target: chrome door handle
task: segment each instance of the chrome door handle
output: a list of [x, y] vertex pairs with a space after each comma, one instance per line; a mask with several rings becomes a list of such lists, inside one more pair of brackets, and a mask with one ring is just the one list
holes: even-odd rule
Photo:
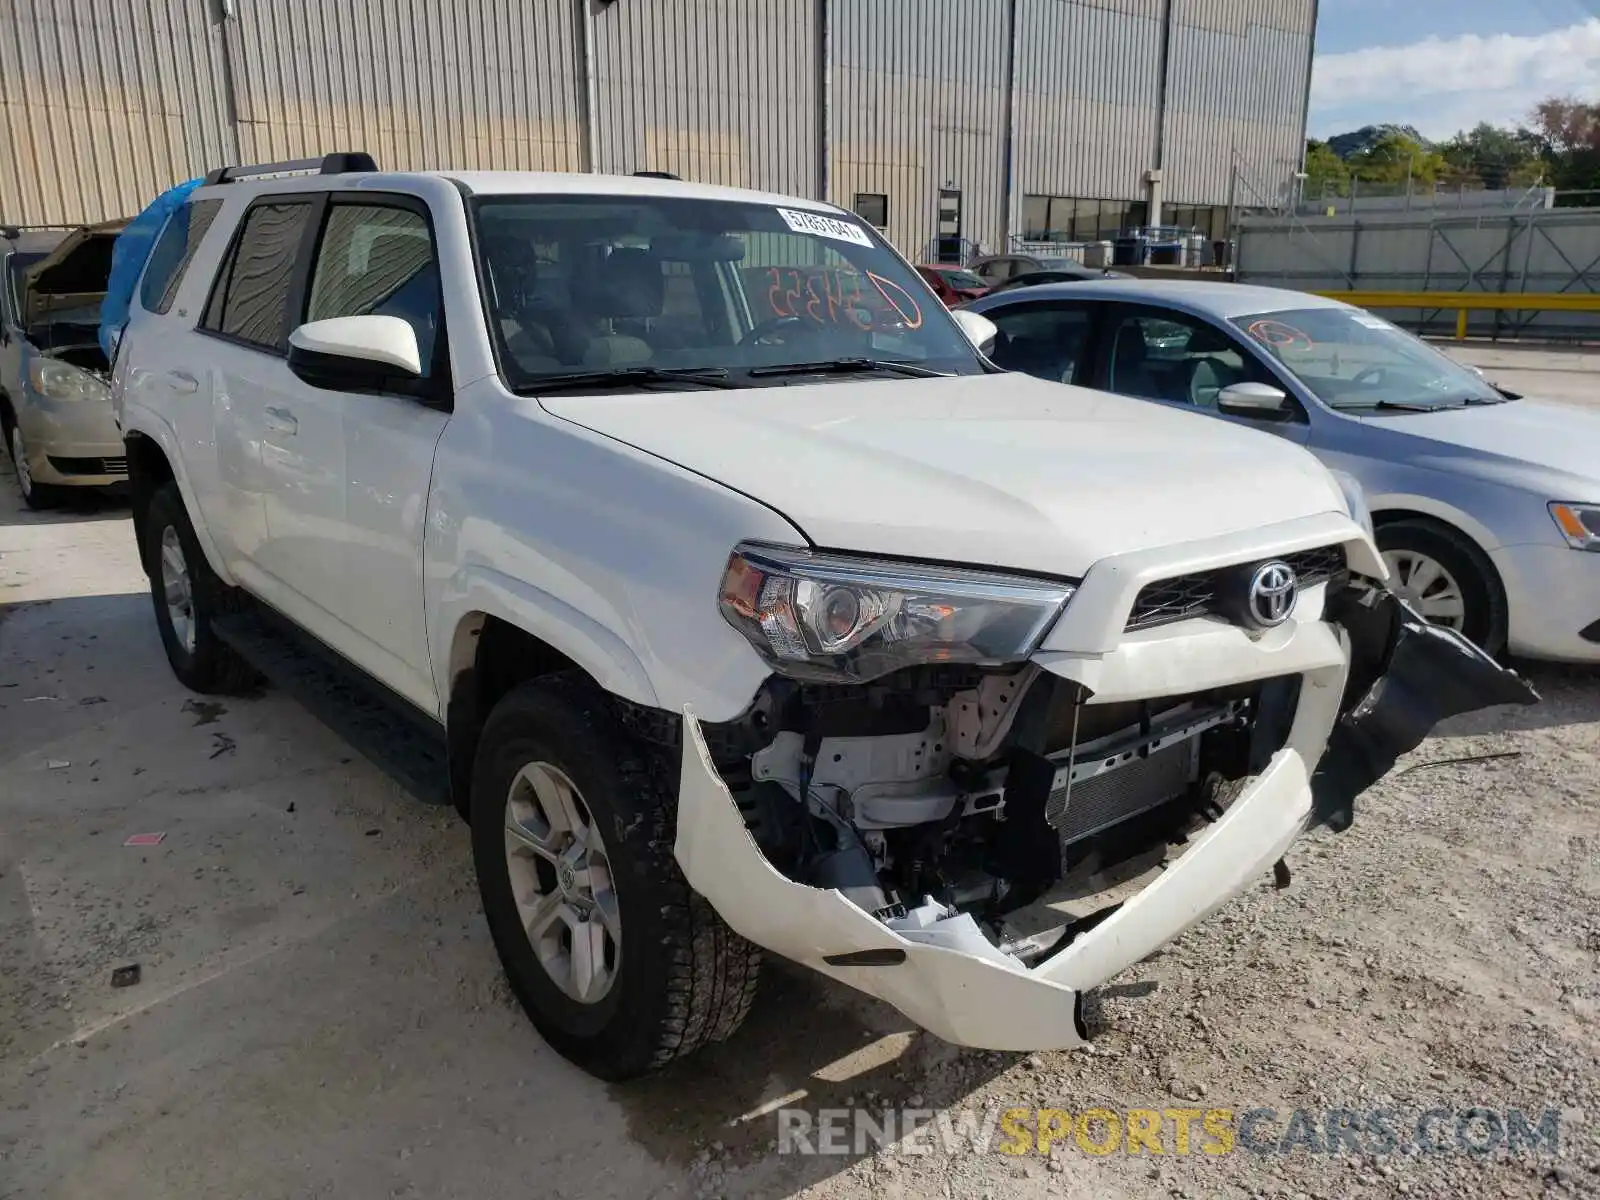
[[268, 430], [287, 435], [293, 435], [297, 433], [297, 420], [291, 412], [284, 408], [268, 406], [264, 410], [266, 418], [264, 424]]
[[197, 378], [183, 371], [173, 370], [167, 373], [168, 379], [174, 391], [183, 394], [190, 394], [197, 391], [199, 384]]

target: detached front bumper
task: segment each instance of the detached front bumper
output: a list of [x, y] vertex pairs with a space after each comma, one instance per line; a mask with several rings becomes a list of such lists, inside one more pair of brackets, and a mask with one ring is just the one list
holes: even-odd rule
[[[1319, 619], [1299, 621], [1253, 649], [1260, 658], [1245, 674], [1260, 679], [1291, 672], [1301, 676], [1301, 694], [1287, 741], [1221, 817], [1145, 888], [1092, 928], [1031, 968], [997, 949], [965, 913], [919, 925], [914, 919], [887, 924], [838, 892], [794, 883], [773, 867], [759, 850], [707, 750], [698, 722], [687, 711], [675, 855], [688, 880], [737, 932], [759, 945], [892, 1004], [913, 1021], [949, 1042], [989, 1049], [1023, 1051], [1078, 1044], [1077, 994], [1104, 982], [1203, 920], [1271, 867], [1314, 818], [1347, 823], [1354, 796], [1425, 735], [1441, 712], [1429, 697], [1431, 673], [1448, 668], [1455, 679], [1445, 708], [1532, 699], [1531, 690], [1458, 638], [1410, 625], [1391, 594], [1352, 615], [1357, 675], [1351, 676], [1351, 646], [1336, 626]], [[1130, 688], [1142, 671], [1137, 643], [1087, 662], [1104, 686], [1115, 679]], [[1221, 648], [1206, 641], [1235, 631], [1198, 632], [1195, 650], [1201, 663]], [[1343, 772], [1318, 769], [1328, 745], [1355, 764]], [[1042, 662], [1046, 668], [1071, 677], [1078, 671], [1070, 662]]]

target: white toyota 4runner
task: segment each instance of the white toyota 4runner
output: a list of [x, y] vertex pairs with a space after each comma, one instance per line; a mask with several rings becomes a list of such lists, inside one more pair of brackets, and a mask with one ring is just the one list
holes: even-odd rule
[[1310, 823], [1348, 824], [1354, 798], [1449, 712], [1533, 698], [1526, 686], [1451, 633], [1429, 629], [1389, 594], [1359, 498], [1298, 447], [1226, 422], [998, 371], [982, 352], [992, 324], [946, 310], [901, 257], [853, 215], [814, 201], [642, 177], [501, 173], [378, 173], [363, 154], [214, 173], [153, 259], [161, 312], [135, 305], [113, 374], [140, 546], [167, 655], [184, 684], [209, 693], [279, 681], [425, 797], [452, 798], [467, 818], [486, 917], [514, 991], [551, 1045], [601, 1077], [628, 1078], [733, 1032], [752, 1002], [762, 947], [879, 997], [949, 1041], [1001, 1050], [1069, 1046], [1083, 1037], [1078, 997], [1183, 932], [1262, 875]]

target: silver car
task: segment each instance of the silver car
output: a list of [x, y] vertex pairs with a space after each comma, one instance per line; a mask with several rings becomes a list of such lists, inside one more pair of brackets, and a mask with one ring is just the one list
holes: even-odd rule
[[1435, 623], [1459, 629], [1490, 651], [1561, 661], [1600, 662], [1600, 413], [1512, 395], [1396, 326], [1361, 309], [1299, 292], [1224, 283], [1111, 280], [1050, 285], [982, 297], [965, 307], [994, 321], [1000, 330], [992, 357], [999, 365], [1038, 376], [1205, 411], [1297, 442], [1361, 483], [1396, 590]]
[[68, 487], [116, 485], [126, 480], [126, 461], [108, 390], [109, 365], [97, 339], [101, 305], [109, 273], [112, 244], [124, 221], [69, 231], [0, 231], [0, 431], [13, 461], [23, 498], [31, 507], [45, 507], [61, 499]]

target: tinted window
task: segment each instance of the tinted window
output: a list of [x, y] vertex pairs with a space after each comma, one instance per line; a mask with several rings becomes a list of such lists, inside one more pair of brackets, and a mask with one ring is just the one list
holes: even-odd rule
[[213, 292], [203, 323], [204, 327], [266, 348], [281, 350], [286, 347], [288, 298], [298, 253], [311, 207], [304, 201], [255, 205], [246, 215], [241, 234]]
[[1083, 355], [1089, 324], [1089, 314], [1084, 307], [1061, 305], [1030, 305], [1008, 309], [990, 310], [985, 313], [1000, 329], [991, 358], [1000, 366], [1055, 382], [1071, 383]]
[[1142, 311], [1114, 317], [1108, 322], [1109, 351], [1106, 357], [1107, 389], [1121, 394], [1215, 409], [1218, 393], [1225, 387], [1241, 381], [1277, 384], [1270, 374], [1229, 335], [1199, 318], [1165, 310], [1159, 314]]
[[416, 334], [424, 378], [431, 374], [436, 342], [442, 322], [442, 301], [439, 270], [431, 236], [425, 217], [412, 210], [393, 207], [337, 204], [330, 210], [314, 268], [305, 320], [312, 321], [353, 315], [388, 315], [407, 320]]
[[185, 204], [172, 214], [154, 246], [140, 286], [140, 305], [148, 311], [163, 314], [168, 311], [188, 266], [223, 203], [219, 200], [199, 200]]

